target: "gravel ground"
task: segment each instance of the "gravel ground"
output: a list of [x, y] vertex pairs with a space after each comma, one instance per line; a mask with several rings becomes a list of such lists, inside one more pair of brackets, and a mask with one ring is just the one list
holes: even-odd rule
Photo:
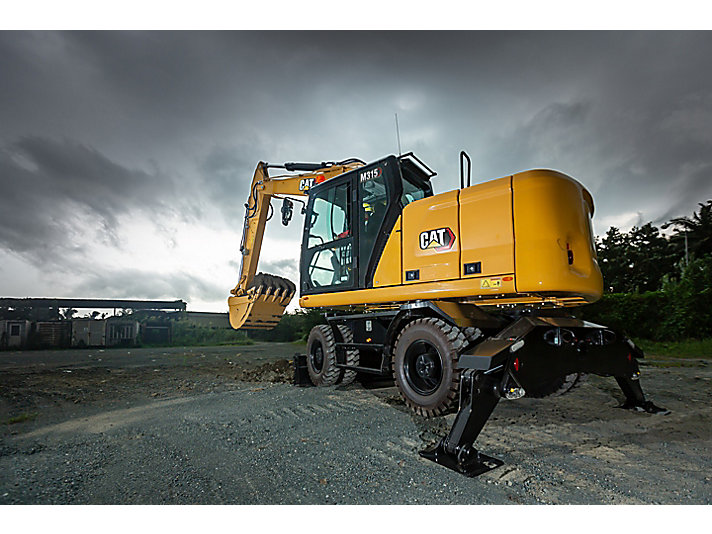
[[643, 367], [643, 388], [656, 403], [673, 410], [668, 416], [654, 416], [615, 409], [623, 398], [613, 380], [592, 376], [573, 392], [555, 399], [501, 401], [477, 442], [481, 450], [506, 462], [504, 466], [471, 480], [418, 457], [416, 452], [445, 433], [454, 416], [430, 421], [411, 415], [388, 382], [330, 388], [300, 388], [289, 385], [292, 370], [284, 356], [301, 347], [267, 345], [246, 351], [242, 347], [189, 349], [143, 354], [146, 365], [119, 364], [103, 367], [101, 362], [41, 366], [59, 353], [35, 354], [36, 365], [24, 366], [0, 361], [0, 489], [0, 504], [220, 504], [338, 504], [501, 504], [510, 503], [635, 504], [650, 503], [710, 504], [712, 471], [711, 372], [707, 360], [653, 360]]

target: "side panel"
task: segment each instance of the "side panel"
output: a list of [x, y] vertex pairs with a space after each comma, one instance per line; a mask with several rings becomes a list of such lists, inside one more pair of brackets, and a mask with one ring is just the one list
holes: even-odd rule
[[460, 242], [458, 189], [419, 200], [410, 204], [404, 208], [402, 216], [403, 278], [404, 284], [456, 279], [460, 277]]
[[402, 284], [402, 272], [401, 268], [402, 264], [401, 255], [402, 251], [401, 244], [401, 217], [399, 217], [387, 241], [375, 272], [373, 286], [378, 287], [397, 285]]
[[591, 198], [581, 184], [564, 174], [547, 170], [535, 170], [513, 175], [514, 230], [516, 237], [516, 285], [518, 293], [563, 293], [580, 296], [589, 302], [597, 301], [602, 293], [602, 276], [597, 263], [595, 249], [592, 241], [591, 222], [593, 207]]
[[[460, 193], [461, 265], [461, 277], [481, 277], [510, 274], [514, 273], [514, 241], [512, 217], [511, 177], [506, 177], [463, 189]], [[465, 265], [475, 264], [469, 268], [466, 272]]]
[[[461, 298], [466, 298], [483, 294], [488, 296], [482, 288], [482, 283], [480, 279], [467, 278], [454, 280], [427, 282], [416, 284], [411, 283], [398, 286], [384, 287], [361, 290], [302, 296], [299, 301], [300, 305], [305, 308], [318, 307], [347, 306], [366, 304], [395, 303], [416, 300], [427, 300]], [[502, 279], [501, 290], [493, 295], [514, 293], [514, 282]], [[505, 304], [514, 303], [514, 299], [493, 298], [488, 304]], [[518, 297], [515, 302], [530, 302], [535, 305], [541, 299]], [[475, 304], [483, 305], [479, 301]]]

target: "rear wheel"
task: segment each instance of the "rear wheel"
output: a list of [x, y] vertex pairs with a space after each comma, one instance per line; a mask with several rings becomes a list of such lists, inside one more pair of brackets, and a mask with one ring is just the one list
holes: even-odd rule
[[459, 370], [455, 367], [460, 353], [467, 343], [467, 339], [460, 329], [436, 318], [424, 318], [413, 321], [405, 326], [396, 340], [393, 358], [393, 376], [401, 395], [409, 407], [416, 413], [425, 417], [430, 417], [444, 414], [455, 406], [459, 384]]

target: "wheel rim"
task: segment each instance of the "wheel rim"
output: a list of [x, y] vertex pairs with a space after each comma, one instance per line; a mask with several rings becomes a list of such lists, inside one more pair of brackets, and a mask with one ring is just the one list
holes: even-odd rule
[[315, 341], [311, 347], [309, 356], [313, 369], [318, 373], [322, 371], [324, 362], [324, 356], [322, 344], [318, 341]]
[[426, 396], [433, 394], [439, 387], [442, 381], [443, 373], [443, 367], [442, 358], [439, 352], [435, 346], [426, 340], [418, 340], [411, 344], [406, 351], [404, 358], [404, 372], [405, 378], [409, 386], [417, 393], [421, 395]]

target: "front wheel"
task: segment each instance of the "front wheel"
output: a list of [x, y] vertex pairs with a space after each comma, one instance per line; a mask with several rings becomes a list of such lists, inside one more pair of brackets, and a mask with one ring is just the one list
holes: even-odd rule
[[336, 384], [341, 376], [341, 370], [336, 367], [335, 340], [330, 327], [326, 325], [317, 325], [310, 332], [307, 342], [307, 368], [310, 379], [315, 386], [330, 386]]
[[455, 406], [459, 384], [459, 372], [457, 362], [460, 353], [467, 343], [467, 339], [460, 329], [436, 318], [422, 318], [413, 321], [405, 326], [397, 338], [392, 362], [394, 379], [402, 397], [408, 406], [416, 413], [425, 417], [437, 416], [448, 412]]
[[[336, 366], [336, 341], [331, 327], [327, 325], [317, 325], [311, 331], [307, 343], [307, 368], [312, 383], [317, 386], [329, 386], [341, 383], [345, 385], [353, 382], [356, 376], [356, 370], [344, 370]], [[348, 350], [346, 354], [346, 364], [350, 366], [359, 366], [359, 353], [355, 350]], [[353, 335], [350, 329], [344, 325], [338, 325], [337, 327], [344, 342], [349, 343], [353, 341]]]
[[[358, 366], [360, 359], [359, 350], [348, 350], [346, 353], [346, 365], [351, 366]], [[353, 383], [357, 375], [357, 371], [350, 369], [345, 369], [339, 382], [340, 384], [345, 385]], [[353, 343], [353, 334], [350, 328], [344, 325], [338, 325], [338, 329], [345, 343]]]

